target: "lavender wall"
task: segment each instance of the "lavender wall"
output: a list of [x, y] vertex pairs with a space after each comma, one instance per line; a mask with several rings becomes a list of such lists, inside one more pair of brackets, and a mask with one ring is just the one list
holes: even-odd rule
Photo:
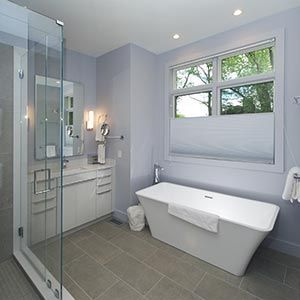
[[[97, 115], [108, 114], [108, 122], [111, 127], [111, 135], [124, 135], [124, 140], [108, 140], [107, 144], [106, 153], [107, 157], [116, 159], [115, 202], [114, 207], [116, 215], [121, 219], [130, 203], [130, 115], [130, 53], [131, 49], [129, 44], [111, 52], [97, 58], [97, 100], [98, 108]], [[122, 157], [118, 159], [117, 152], [122, 151]]]
[[[114, 213], [116, 217], [126, 220], [126, 211], [129, 206], [137, 202], [135, 191], [152, 184], [152, 176], [154, 133], [154, 119], [155, 107], [152, 102], [155, 101], [156, 87], [156, 55], [134, 45], [130, 44], [101, 56], [97, 60], [97, 92], [98, 110], [97, 114], [108, 113], [108, 121], [111, 126], [111, 135], [125, 135], [124, 141], [116, 140], [108, 140], [106, 152], [108, 158], [116, 159], [115, 208]], [[118, 157], [118, 151], [122, 151], [122, 157]]]
[[[65, 51], [64, 74], [64, 78], [69, 81], [80, 82], [84, 87], [84, 109], [85, 113], [90, 110], [96, 110], [96, 58], [67, 49]], [[96, 152], [96, 148], [95, 135], [94, 131], [88, 131], [84, 130], [84, 139], [85, 145], [84, 150], [84, 154]]]
[[131, 153], [130, 174], [131, 196], [131, 204], [137, 203], [137, 199], [135, 192], [140, 189], [148, 186], [152, 184], [153, 176], [153, 172], [152, 170], [155, 157], [155, 131], [154, 116], [156, 112], [155, 102], [156, 96], [156, 88], [157, 84], [156, 80], [157, 68], [157, 56], [154, 54], [134, 45], [131, 45], [131, 108], [130, 121], [131, 135]]
[[[158, 97], [156, 103], [155, 125], [157, 124], [156, 131], [158, 135], [156, 144], [159, 148], [159, 161], [165, 170], [162, 176], [164, 180], [187, 185], [259, 200], [277, 204], [281, 209], [275, 228], [268, 240], [268, 244], [272, 247], [300, 256], [300, 204], [292, 204], [280, 200], [285, 180], [286, 174], [290, 167], [296, 164], [292, 159], [290, 151], [292, 149], [298, 164], [300, 164], [300, 108], [292, 103], [293, 96], [300, 95], [299, 75], [300, 65], [299, 55], [300, 51], [300, 9], [294, 9], [230, 31], [200, 41], [172, 51], [159, 55], [158, 84]], [[285, 145], [285, 173], [272, 173], [230, 168], [214, 167], [203, 165], [171, 162], [164, 160], [164, 131], [159, 129], [164, 126], [165, 76], [165, 65], [169, 62], [180, 60], [188, 60], [196, 55], [201, 58], [201, 54], [209, 49], [213, 52], [221, 46], [228, 45], [229, 49], [233, 41], [247, 44], [247, 38], [257, 36], [257, 32], [272, 31], [278, 29], [285, 29], [285, 96], [283, 100], [285, 104], [285, 125], [291, 149]]]

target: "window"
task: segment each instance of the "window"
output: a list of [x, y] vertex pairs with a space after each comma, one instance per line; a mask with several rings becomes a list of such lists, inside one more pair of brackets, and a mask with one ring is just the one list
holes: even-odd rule
[[276, 32], [275, 37], [271, 39], [264, 34], [259, 35], [262, 37], [260, 41], [249, 46], [243, 46], [237, 50], [226, 51], [200, 59], [168, 67], [169, 80], [168, 91], [168, 101], [169, 109], [165, 111], [168, 118], [166, 123], [165, 156], [167, 160], [194, 163], [201, 163], [216, 166], [224, 166], [269, 171], [283, 171], [283, 107], [284, 91], [283, 87], [284, 79], [284, 33]]
[[173, 87], [172, 91], [173, 111], [173, 117], [178, 118], [206, 117], [216, 115], [242, 114], [257, 113], [266, 113], [273, 112], [274, 84], [275, 79], [274, 52], [274, 42], [269, 42], [261, 46], [254, 47], [225, 55], [221, 55], [213, 57], [209, 60], [196, 62], [182, 67], [173, 69]]
[[212, 107], [211, 105], [212, 95], [211, 91], [207, 92], [203, 92], [197, 93], [178, 96], [175, 97], [175, 101], [176, 105], [175, 109], [176, 113], [176, 118], [195, 117], [201, 117], [208, 116], [212, 114]]

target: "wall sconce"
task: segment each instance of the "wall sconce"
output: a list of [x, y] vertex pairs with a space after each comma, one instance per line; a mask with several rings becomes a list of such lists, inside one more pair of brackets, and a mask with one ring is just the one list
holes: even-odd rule
[[86, 129], [89, 131], [93, 130], [94, 124], [94, 111], [89, 111], [88, 114], [88, 118], [86, 124]]

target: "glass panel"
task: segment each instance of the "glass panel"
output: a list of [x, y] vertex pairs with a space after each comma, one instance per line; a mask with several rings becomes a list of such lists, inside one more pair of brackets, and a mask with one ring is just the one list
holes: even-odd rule
[[[26, 79], [22, 84], [28, 86], [28, 91], [24, 99], [29, 110], [27, 141], [27, 158], [22, 160], [26, 162], [28, 183], [28, 195], [26, 211], [27, 215], [27, 239], [22, 245], [24, 253], [28, 247], [35, 256], [27, 256], [42, 275], [45, 282], [51, 281], [51, 289], [61, 295], [62, 269], [61, 210], [61, 142], [61, 88], [57, 91], [53, 92], [49, 77], [61, 78], [62, 61], [61, 56], [62, 50], [61, 43], [62, 39], [61, 32], [61, 27], [57, 25], [55, 21], [28, 11], [28, 67]], [[39, 128], [39, 151], [43, 153], [43, 159], [38, 161], [35, 157], [35, 128]], [[37, 92], [35, 86], [37, 76], [41, 76], [43, 83]], [[56, 159], [49, 159], [54, 151]], [[56, 137], [55, 144], [51, 138], [55, 135]]]
[[212, 83], [213, 69], [213, 65], [212, 62], [210, 62], [206, 63], [192, 66], [179, 70], [176, 71], [176, 89], [183, 89], [185, 88], [199, 86], [207, 84]]
[[240, 86], [223, 89], [221, 91], [221, 114], [234, 114], [255, 113], [259, 113], [272, 112], [273, 110], [274, 84], [273, 80], [272, 82], [267, 82]]
[[[1, 93], [0, 102], [0, 135], [6, 155], [0, 155], [0, 191], [1, 201], [5, 196], [11, 203], [2, 202], [1, 204], [8, 205], [9, 215], [3, 218], [12, 217], [12, 198], [14, 198], [14, 227], [7, 224], [7, 228], [18, 228], [18, 230], [6, 230], [10, 237], [1, 236], [2, 241], [11, 251], [12, 243], [14, 237], [14, 254], [27, 260], [28, 263], [24, 264], [25, 269], [31, 264], [37, 272], [34, 279], [39, 286], [45, 285], [49, 279], [52, 283], [51, 288], [61, 299], [62, 255], [61, 226], [61, 146], [63, 118], [62, 101], [62, 88], [56, 97], [58, 105], [57, 112], [59, 116], [55, 119], [58, 124], [56, 134], [60, 138], [57, 147], [58, 158], [50, 161], [46, 156], [41, 162], [34, 159], [34, 126], [41, 126], [43, 133], [40, 138], [42, 150], [45, 154], [49, 149], [48, 127], [49, 95], [47, 80], [50, 75], [60, 79], [62, 75], [62, 28], [53, 20], [7, 1], [0, 1], [0, 89]], [[35, 97], [35, 75], [43, 75], [45, 88], [40, 99], [41, 112], [37, 112], [34, 105]], [[0, 260], [3, 252], [0, 248]]]
[[213, 92], [209, 91], [208, 92], [204, 92], [185, 95], [177, 96], [175, 98], [175, 117], [178, 118], [201, 117], [206, 117], [212, 114], [212, 93]]
[[[84, 145], [83, 129], [84, 123], [84, 89], [82, 84], [63, 80], [64, 100], [65, 110], [64, 119], [65, 117], [64, 135], [64, 156], [68, 156], [83, 155]], [[44, 107], [43, 100], [45, 90], [47, 90], [48, 100], [48, 108], [47, 112], [48, 119], [47, 123], [48, 127], [48, 142], [51, 146], [46, 154], [48, 158], [53, 158], [58, 156], [58, 147], [60, 138], [57, 134], [60, 125], [59, 120], [59, 101], [60, 87], [61, 83], [59, 79], [47, 77], [47, 88], [45, 85], [45, 76], [36, 75], [35, 80], [35, 108], [37, 117], [42, 119]], [[39, 119], [35, 126], [35, 160], [43, 160], [45, 156], [43, 145], [44, 128], [39, 121]]]
[[229, 58], [222, 59], [221, 66], [221, 74], [222, 80], [230, 80], [243, 77], [260, 74], [272, 71], [274, 67], [273, 59], [274, 53], [274, 47], [268, 47], [268, 48], [252, 51], [228, 57]]

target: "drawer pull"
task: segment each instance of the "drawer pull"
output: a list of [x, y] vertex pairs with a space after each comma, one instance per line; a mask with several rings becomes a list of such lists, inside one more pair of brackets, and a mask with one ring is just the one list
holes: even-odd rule
[[55, 200], [56, 198], [56, 196], [52, 196], [54, 197], [39, 200], [35, 200], [35, 202], [33, 199], [32, 203], [36, 205], [39, 204], [43, 202], [48, 202], [52, 200]]
[[111, 191], [111, 189], [106, 189], [108, 190], [105, 190], [97, 192], [97, 195], [99, 195], [107, 193]]
[[35, 215], [47, 212], [48, 211], [52, 210], [56, 208], [56, 206], [52, 207], [50, 207], [45, 209], [41, 211], [33, 212], [33, 215]]

